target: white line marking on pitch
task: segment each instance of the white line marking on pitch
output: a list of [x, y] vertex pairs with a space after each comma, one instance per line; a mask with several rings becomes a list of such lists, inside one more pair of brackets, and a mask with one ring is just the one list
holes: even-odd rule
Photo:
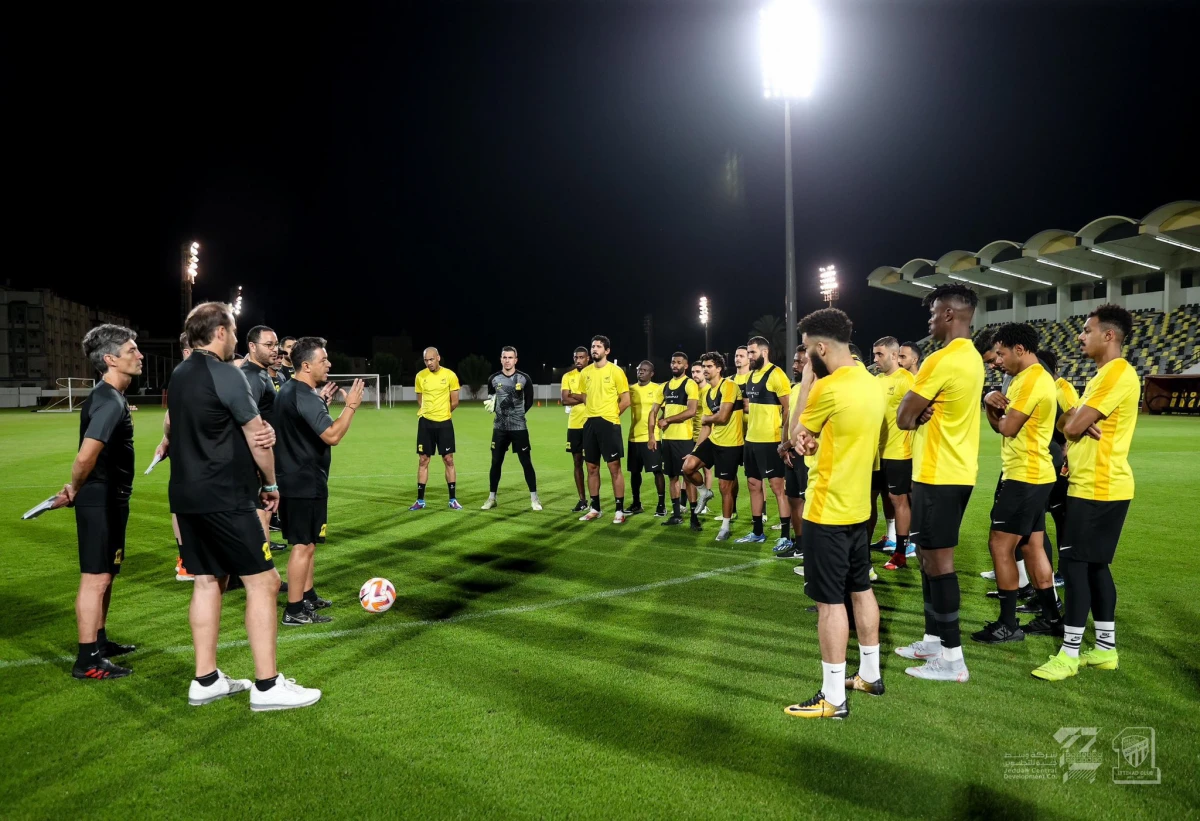
[[[340, 638], [349, 636], [381, 634], [416, 628], [446, 626], [480, 619], [534, 612], [604, 599], [620, 597], [667, 587], [699, 581], [721, 575], [735, 573], [765, 564], [778, 563], [772, 557], [680, 577], [624, 588], [600, 591], [558, 600], [470, 613], [439, 620], [423, 620], [308, 633], [293, 633], [282, 635], [277, 639], [280, 644], [302, 641]], [[75, 661], [75, 656], [61, 656], [52, 658], [38, 657], [16, 660], [0, 660], [0, 669], [63, 663]], [[189, 654], [193, 652], [192, 645], [181, 645], [148, 651], [148, 653]], [[235, 640], [219, 643], [218, 650], [225, 650], [249, 646], [247, 640]]]

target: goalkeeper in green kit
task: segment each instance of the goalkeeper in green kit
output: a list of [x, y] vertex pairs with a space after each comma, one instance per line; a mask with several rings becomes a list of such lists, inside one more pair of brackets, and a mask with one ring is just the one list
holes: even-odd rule
[[521, 463], [530, 495], [531, 506], [534, 511], [541, 511], [542, 507], [537, 492], [536, 477], [531, 458], [529, 437], [525, 415], [534, 402], [532, 381], [528, 375], [516, 369], [517, 351], [513, 346], [505, 346], [501, 353], [501, 369], [488, 378], [488, 398], [484, 407], [495, 416], [491, 447], [492, 451], [489, 496], [481, 509], [488, 510], [497, 507], [497, 494], [504, 459], [508, 448], [512, 447]]

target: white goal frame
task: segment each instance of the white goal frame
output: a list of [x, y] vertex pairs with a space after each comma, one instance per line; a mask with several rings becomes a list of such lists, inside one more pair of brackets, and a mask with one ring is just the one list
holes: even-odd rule
[[[364, 403], [372, 402], [378, 411], [381, 406], [381, 390], [382, 384], [380, 374], [327, 374], [327, 382], [335, 382], [341, 389], [348, 390], [354, 379], [362, 379], [366, 383], [364, 393]], [[331, 402], [340, 401], [340, 397], [335, 397]]]
[[91, 378], [62, 377], [55, 380], [60, 389], [66, 388], [68, 395], [59, 398], [44, 408], [37, 409], [37, 413], [71, 413], [77, 411], [85, 399], [96, 385], [96, 380]]

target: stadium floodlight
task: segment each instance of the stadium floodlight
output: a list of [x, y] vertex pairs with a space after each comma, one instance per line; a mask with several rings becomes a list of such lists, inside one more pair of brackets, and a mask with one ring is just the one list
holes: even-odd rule
[[997, 286], [990, 285], [955, 275], [949, 275], [949, 278], [969, 284], [978, 287], [987, 288], [1006, 293], [1010, 290]]
[[831, 304], [835, 303], [838, 296], [839, 283], [837, 277], [837, 271], [835, 265], [824, 266], [819, 268], [819, 286], [823, 299]]
[[928, 285], [914, 280], [909, 283], [928, 290], [934, 290], [935, 286]]
[[1196, 253], [1200, 253], [1200, 247], [1187, 244], [1174, 238], [1161, 235], [1155, 235], [1155, 240]]
[[1156, 271], [1162, 271], [1160, 266], [1155, 265], [1121, 255], [1111, 251], [1093, 246], [1089, 250], [1100, 255], [1119, 260], [1124, 262], [1141, 266]]
[[200, 243], [194, 240], [190, 242], [184, 242], [181, 247], [181, 273], [180, 296], [181, 326], [185, 321], [192, 308], [192, 289], [199, 272], [200, 252]]
[[710, 304], [707, 296], [701, 296], [699, 300], [699, 319], [705, 330], [705, 349], [707, 352], [710, 348], [710, 327], [711, 321]]
[[238, 285], [237, 288], [237, 293], [232, 306], [234, 316], [240, 316], [243, 306], [242, 286]]
[[193, 241], [189, 247], [185, 267], [184, 275], [189, 281], [193, 285], [199, 272], [199, 260], [200, 246], [199, 242]]
[[1096, 279], [1104, 279], [1101, 275], [1079, 268], [1066, 265], [1046, 258], [1038, 257], [1036, 261], [1045, 265], [1062, 269], [1090, 277]]
[[991, 266], [988, 270], [1012, 277], [1048, 286], [1051, 286], [1055, 283], [1016, 273], [999, 266]]

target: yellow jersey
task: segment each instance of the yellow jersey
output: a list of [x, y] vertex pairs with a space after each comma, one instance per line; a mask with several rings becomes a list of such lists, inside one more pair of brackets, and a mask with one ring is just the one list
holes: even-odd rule
[[1097, 501], [1112, 501], [1131, 500], [1134, 495], [1134, 478], [1128, 462], [1128, 455], [1136, 425], [1139, 407], [1140, 381], [1133, 366], [1122, 357], [1105, 364], [1087, 384], [1079, 404], [1097, 409], [1104, 418], [1096, 423], [1102, 435], [1098, 441], [1086, 436], [1070, 444], [1069, 455], [1070, 470], [1068, 496]]
[[1009, 402], [1006, 412], [1014, 411], [1027, 415], [1028, 419], [1014, 437], [1002, 437], [1001, 447], [1002, 478], [1037, 485], [1053, 483], [1057, 478], [1049, 449], [1056, 418], [1056, 388], [1053, 378], [1039, 363], [1035, 363], [1013, 377], [1005, 394]]
[[905, 369], [899, 367], [890, 375], [878, 374], [878, 378], [882, 387], [885, 400], [885, 423], [887, 427], [887, 437], [881, 458], [892, 460], [912, 460], [912, 441], [914, 432], [900, 429], [897, 423], [897, 413], [899, 405], [904, 396], [914, 387], [915, 377]]
[[693, 424], [693, 441], [698, 441], [703, 426], [701, 421], [704, 414], [707, 413], [707, 407], [704, 398], [708, 389], [707, 383], [702, 387], [697, 383], [697, 394], [698, 402], [697, 411], [692, 420]]
[[746, 437], [747, 442], [776, 443], [781, 442], [782, 412], [782, 397], [789, 396], [791, 386], [785, 374], [779, 367], [769, 364], [763, 369], [749, 374], [747, 380], [742, 387], [748, 409], [748, 417]]
[[982, 359], [970, 338], [958, 338], [929, 356], [922, 362], [912, 390], [927, 400], [932, 400], [933, 416], [928, 422], [918, 427], [913, 438], [913, 481], [936, 485], [975, 485], [977, 478], [981, 404], [984, 369]]
[[1064, 413], [1079, 405], [1080, 401], [1079, 395], [1073, 384], [1064, 378], [1060, 377], [1055, 381], [1056, 391], [1056, 397], [1059, 409]]
[[611, 362], [601, 367], [597, 367], [593, 364], [585, 367], [580, 373], [580, 393], [586, 394], [585, 408], [586, 412], [585, 418], [602, 418], [614, 424], [620, 424], [619, 398], [620, 394], [629, 392], [629, 384], [623, 371]]
[[732, 402], [733, 410], [727, 423], [723, 425], [713, 425], [709, 437], [714, 445], [726, 447], [735, 447], [744, 445], [743, 409], [741, 393], [737, 385], [730, 378], [723, 378], [717, 385], [710, 387], [705, 395], [706, 413], [712, 415], [719, 413], [723, 404]]
[[[579, 394], [583, 392], [581, 386], [581, 370], [573, 369], [564, 375], [560, 388], [571, 393]], [[568, 429], [582, 429], [586, 418], [586, 407], [582, 404], [578, 404], [569, 407], [570, 413], [568, 419]]]
[[[686, 411], [689, 400], [695, 400], [698, 406], [699, 392], [695, 381], [686, 375], [670, 379], [662, 386], [663, 417], [670, 417]], [[694, 438], [693, 430], [698, 436], [700, 412], [698, 407], [694, 418], [671, 424], [659, 434], [662, 440], [690, 440]]]
[[810, 463], [803, 516], [805, 520], [824, 525], [851, 525], [865, 522], [870, 515], [872, 468], [878, 449], [886, 400], [877, 379], [863, 368], [855, 366], [842, 366], [814, 383], [800, 419], [802, 425], [818, 437], [818, 449]]
[[[649, 437], [648, 425], [649, 421], [649, 415], [653, 405], [657, 404], [661, 407], [663, 400], [663, 389], [661, 385], [651, 382], [643, 386], [639, 383], [635, 383], [629, 386], [630, 394], [630, 425], [628, 441], [632, 443], [647, 442]], [[656, 431], [656, 441], [658, 436]]]
[[415, 376], [415, 392], [422, 397], [418, 415], [431, 421], [446, 421], [451, 419], [450, 392], [460, 391], [460, 383], [455, 373], [447, 368], [440, 366], [435, 373], [425, 368]]

